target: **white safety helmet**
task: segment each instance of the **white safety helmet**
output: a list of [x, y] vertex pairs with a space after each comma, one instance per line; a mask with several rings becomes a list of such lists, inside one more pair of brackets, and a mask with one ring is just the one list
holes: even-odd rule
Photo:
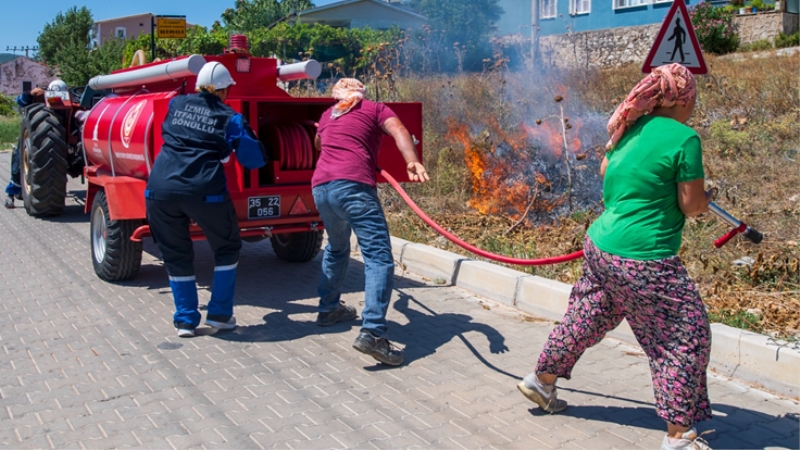
[[236, 84], [226, 67], [218, 62], [209, 62], [203, 66], [197, 76], [196, 87], [198, 91], [205, 87], [213, 87], [214, 90], [220, 90]]
[[58, 79], [51, 81], [48, 87], [48, 90], [53, 91], [66, 91], [67, 89], [67, 84], [63, 81], [59, 79]]

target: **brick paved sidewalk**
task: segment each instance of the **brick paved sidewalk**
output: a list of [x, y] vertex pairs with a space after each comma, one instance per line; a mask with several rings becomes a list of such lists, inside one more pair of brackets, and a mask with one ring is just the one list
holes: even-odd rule
[[[544, 415], [515, 390], [516, 381], [530, 371], [553, 323], [534, 320], [475, 297], [460, 288], [431, 286], [411, 274], [400, 274], [389, 313], [391, 337], [406, 348], [406, 366], [388, 369], [350, 348], [359, 328], [356, 322], [323, 329], [314, 326], [319, 259], [304, 265], [277, 260], [267, 241], [243, 247], [236, 295], [238, 330], [188, 339], [177, 339], [171, 324], [172, 301], [165, 273], [152, 243], [147, 243], [141, 272], [134, 281], [113, 285], [94, 276], [89, 252], [89, 224], [80, 202], [70, 197], [64, 216], [47, 220], [30, 218], [21, 208], [0, 213], [0, 446], [11, 448], [104, 448], [127, 447], [170, 448], [526, 448], [659, 448], [665, 425], [655, 415], [648, 364], [640, 350], [609, 339], [587, 352], [568, 382], [559, 382], [570, 408], [561, 415]], [[699, 428], [718, 430], [707, 437], [714, 448], [798, 448], [799, 404], [713, 375], [709, 378], [715, 418]], [[204, 241], [195, 245], [201, 302], [208, 301], [213, 261]], [[345, 302], [359, 306], [363, 287], [362, 263], [354, 259], [347, 277]], [[8, 181], [8, 152], [0, 154], [0, 185]]]

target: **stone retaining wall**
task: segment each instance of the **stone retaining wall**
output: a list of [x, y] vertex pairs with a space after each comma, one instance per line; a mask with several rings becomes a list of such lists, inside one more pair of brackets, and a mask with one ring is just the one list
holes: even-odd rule
[[[652, 24], [643, 26], [623, 27], [557, 35], [544, 36], [540, 38], [540, 49], [543, 63], [560, 67], [581, 67], [614, 66], [630, 63], [643, 63], [658, 34], [661, 24]], [[761, 39], [773, 39], [780, 32], [791, 34], [798, 31], [798, 15], [778, 12], [759, 13], [734, 16], [734, 21], [738, 28], [742, 44]]]
[[740, 15], [734, 16], [734, 22], [737, 26], [741, 43], [750, 43], [758, 40], [767, 39], [771, 41], [781, 32], [788, 34], [792, 34], [798, 32], [798, 15], [778, 12], [768, 12]]

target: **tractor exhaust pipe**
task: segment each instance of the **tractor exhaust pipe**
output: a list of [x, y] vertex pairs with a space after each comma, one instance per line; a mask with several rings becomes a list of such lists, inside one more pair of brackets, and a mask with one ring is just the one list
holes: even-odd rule
[[206, 62], [202, 56], [195, 54], [184, 58], [160, 64], [151, 65], [137, 69], [109, 75], [99, 75], [89, 80], [88, 86], [95, 91], [118, 88], [136, 86], [167, 81], [194, 76], [196, 76]]

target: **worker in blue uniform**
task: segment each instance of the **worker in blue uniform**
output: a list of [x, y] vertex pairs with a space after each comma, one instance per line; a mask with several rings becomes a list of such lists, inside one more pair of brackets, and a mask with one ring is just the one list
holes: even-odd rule
[[162, 126], [163, 146], [154, 163], [145, 191], [148, 222], [153, 236], [160, 250], [167, 270], [176, 308], [173, 321], [179, 337], [193, 337], [202, 317], [198, 309], [198, 297], [193, 266], [193, 247], [190, 235], [190, 220], [194, 220], [202, 229], [215, 255], [215, 268], [211, 295], [205, 323], [217, 329], [232, 329], [236, 327], [233, 306], [236, 271], [241, 244], [237, 216], [228, 192], [223, 165], [235, 150], [238, 162], [250, 170], [266, 165], [267, 155], [264, 146], [256, 137], [244, 117], [223, 103], [235, 83], [227, 69], [217, 61], [205, 64], [198, 74], [196, 88], [198, 94], [177, 96], [170, 101], [168, 112]]
[[[16, 147], [12, 150], [11, 159], [11, 176], [10, 181], [5, 190], [7, 197], [4, 202], [4, 207], [12, 210], [15, 206], [14, 201], [15, 197], [21, 200], [20, 159], [20, 150], [21, 140]], [[44, 103], [44, 90], [38, 87], [29, 91], [25, 91], [16, 98], [17, 105], [22, 109], [35, 103]], [[56, 91], [68, 90], [65, 82], [59, 79], [55, 79], [49, 85], [47, 90]]]

